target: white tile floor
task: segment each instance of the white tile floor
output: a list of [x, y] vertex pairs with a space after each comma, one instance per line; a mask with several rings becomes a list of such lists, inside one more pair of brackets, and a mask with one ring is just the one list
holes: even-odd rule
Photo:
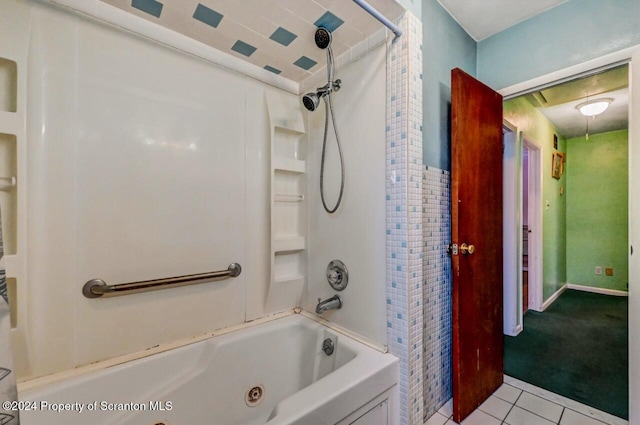
[[[505, 376], [505, 383], [488, 399], [463, 421], [461, 425], [616, 425], [629, 425], [627, 421], [521, 381]], [[452, 403], [450, 399], [439, 411], [426, 421], [424, 425], [456, 425], [452, 418]]]

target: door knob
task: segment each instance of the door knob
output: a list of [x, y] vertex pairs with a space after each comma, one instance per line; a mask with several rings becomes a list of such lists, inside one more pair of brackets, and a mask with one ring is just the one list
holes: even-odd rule
[[468, 255], [466, 254], [472, 255], [475, 251], [475, 246], [471, 244], [469, 245], [465, 244], [467, 243], [462, 243], [460, 246], [460, 252], [464, 255]]

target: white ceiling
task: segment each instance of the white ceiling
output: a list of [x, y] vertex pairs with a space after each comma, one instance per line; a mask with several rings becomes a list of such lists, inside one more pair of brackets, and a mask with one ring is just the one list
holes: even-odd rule
[[[566, 138], [572, 138], [586, 135], [588, 125], [588, 134], [595, 134], [628, 128], [628, 108], [629, 98], [628, 75], [628, 66], [623, 65], [618, 67], [581, 78], [569, 81], [555, 86], [542, 89], [525, 96], [533, 106], [537, 108], [557, 129], [560, 135]], [[592, 101], [601, 98], [609, 98], [613, 99], [608, 109], [600, 115], [588, 118], [584, 116], [577, 110], [576, 106], [588, 100]]]
[[475, 41], [480, 41], [516, 24], [554, 7], [569, 0], [443, 0], [437, 0], [449, 13], [467, 32]]
[[582, 115], [576, 108], [578, 104], [583, 103], [586, 99], [580, 99], [567, 103], [539, 109], [557, 128], [561, 135], [568, 139], [585, 135], [587, 131], [587, 124], [589, 134], [595, 134], [628, 128], [628, 113], [629, 91], [629, 87], [597, 96], [591, 99], [604, 98], [609, 98], [613, 99], [608, 109], [603, 113], [593, 118], [588, 118]]

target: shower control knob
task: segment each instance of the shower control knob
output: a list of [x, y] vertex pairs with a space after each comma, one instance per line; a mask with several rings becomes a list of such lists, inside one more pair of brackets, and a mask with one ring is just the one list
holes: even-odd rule
[[333, 90], [337, 92], [338, 91], [341, 89], [342, 82], [341, 79], [338, 79], [333, 82]]
[[344, 263], [339, 260], [332, 260], [327, 267], [326, 274], [327, 279], [331, 287], [335, 290], [340, 291], [344, 290], [347, 286], [348, 282], [348, 271]]
[[342, 279], [342, 275], [340, 271], [335, 269], [334, 269], [327, 272], [327, 277], [330, 284], [334, 285], [339, 283]]

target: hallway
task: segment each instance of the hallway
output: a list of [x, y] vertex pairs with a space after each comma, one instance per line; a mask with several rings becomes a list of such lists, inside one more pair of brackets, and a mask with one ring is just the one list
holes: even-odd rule
[[508, 375], [622, 418], [628, 418], [628, 334], [627, 318], [628, 314], [627, 297], [613, 296], [573, 290], [566, 290], [548, 309], [541, 313], [529, 310], [524, 319], [524, 330], [517, 337], [505, 337], [504, 354], [504, 372]]

